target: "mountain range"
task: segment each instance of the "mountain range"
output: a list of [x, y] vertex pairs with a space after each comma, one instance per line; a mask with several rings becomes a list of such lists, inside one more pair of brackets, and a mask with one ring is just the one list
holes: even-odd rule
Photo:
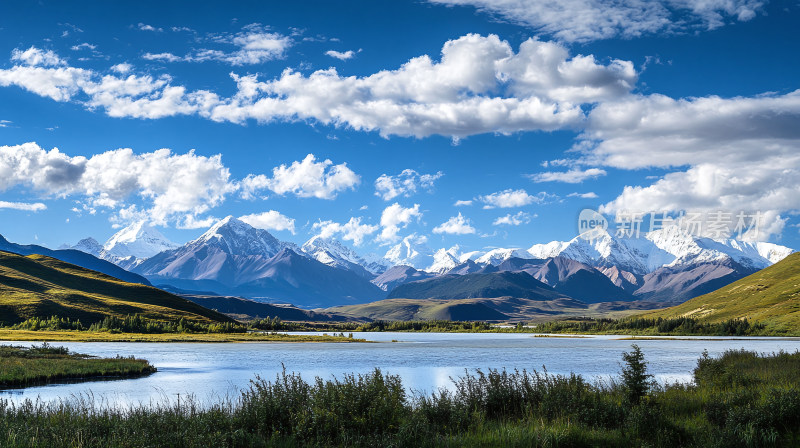
[[[95, 255], [143, 276], [153, 283], [191, 291], [211, 291], [220, 294], [242, 296], [268, 302], [282, 302], [308, 308], [365, 303], [390, 298], [398, 298], [405, 289], [395, 290], [409, 283], [432, 285], [429, 279], [480, 274], [500, 278], [507, 273], [524, 273], [565, 297], [587, 303], [628, 303], [632, 305], [644, 301], [664, 305], [673, 305], [724, 286], [771, 265], [792, 253], [791, 249], [774, 244], [695, 238], [677, 227], [668, 227], [648, 233], [639, 238], [621, 238], [606, 232], [595, 233], [592, 240], [579, 236], [569, 240], [533, 245], [529, 248], [497, 248], [484, 252], [462, 252], [458, 246], [434, 251], [428, 248], [426, 237], [410, 235], [388, 249], [384, 256], [363, 256], [337, 240], [315, 236], [301, 246], [279, 240], [267, 231], [255, 228], [234, 217], [227, 217], [217, 223], [199, 237], [179, 247], [169, 241], [155, 229], [143, 223], [137, 223], [117, 233], [102, 246], [90, 237], [71, 247]], [[425, 287], [414, 285], [418, 290], [414, 297], [437, 295], [421, 292]]]

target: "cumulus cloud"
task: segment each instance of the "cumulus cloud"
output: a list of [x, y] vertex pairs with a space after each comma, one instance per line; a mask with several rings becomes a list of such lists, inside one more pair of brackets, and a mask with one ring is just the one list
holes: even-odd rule
[[470, 234], [476, 234], [476, 229], [471, 224], [470, 220], [466, 218], [460, 213], [456, 216], [452, 217], [447, 221], [435, 227], [432, 231], [437, 234], [455, 234], [459, 235]]
[[330, 160], [317, 161], [316, 157], [312, 154], [308, 154], [302, 161], [294, 161], [289, 165], [283, 164], [274, 168], [271, 178], [264, 175], [249, 176], [242, 181], [243, 198], [251, 198], [260, 189], [266, 188], [280, 195], [290, 193], [300, 197], [314, 197], [322, 199], [334, 199], [340, 192], [353, 189], [360, 183], [360, 177], [349, 168], [346, 163], [336, 165]]
[[265, 212], [241, 216], [239, 219], [244, 222], [256, 228], [267, 230], [288, 231], [295, 235], [295, 220], [284, 215], [274, 210], [270, 210]]
[[375, 225], [365, 224], [361, 223], [362, 218], [351, 217], [349, 221], [343, 224], [331, 221], [321, 221], [314, 224], [313, 229], [318, 232], [318, 235], [323, 238], [331, 238], [337, 235], [341, 235], [341, 239], [348, 241], [352, 241], [355, 246], [359, 246], [363, 244], [368, 236], [376, 232], [379, 227]]
[[583, 42], [616, 37], [632, 38], [647, 34], [676, 32], [694, 29], [715, 29], [725, 24], [726, 20], [733, 18], [740, 21], [751, 20], [766, 2], [762, 0], [678, 0], [644, 1], [566, 0], [552, 1], [528, 0], [428, 0], [432, 3], [473, 6], [482, 11], [499, 15], [510, 21], [523, 24], [567, 42]]
[[[190, 91], [183, 86], [173, 85], [171, 78], [133, 75], [125, 77], [67, 66], [33, 65], [27, 63], [0, 70], [0, 86], [17, 86], [57, 101], [73, 101], [94, 109], [102, 109], [114, 117], [154, 118], [195, 114], [215, 121], [241, 123], [251, 120], [259, 122], [306, 120], [364, 131], [378, 131], [383, 137], [392, 135], [421, 137], [440, 135], [457, 138], [484, 133], [508, 134], [521, 131], [550, 130], [580, 127], [585, 117], [581, 104], [592, 104], [626, 95], [634, 86], [638, 77], [631, 62], [616, 60], [600, 63], [592, 56], [570, 56], [566, 48], [558, 44], [529, 39], [515, 53], [509, 44], [495, 35], [483, 36], [471, 34], [444, 43], [439, 61], [426, 55], [413, 58], [396, 70], [385, 70], [366, 76], [341, 77], [335, 69], [319, 70], [307, 76], [287, 68], [278, 78], [262, 81], [255, 75], [231, 75], [237, 85], [236, 93], [228, 98], [207, 90]], [[228, 62], [234, 64], [256, 61], [268, 54], [277, 54], [279, 45], [267, 44], [268, 37], [232, 37], [255, 54], [241, 54]], [[223, 57], [211, 52], [202, 57], [210, 58]]]
[[419, 209], [420, 205], [416, 204], [412, 207], [407, 208], [403, 207], [398, 203], [394, 203], [383, 210], [381, 217], [380, 224], [382, 228], [381, 232], [378, 236], [377, 241], [387, 243], [399, 240], [398, 232], [407, 226], [412, 220], [421, 218], [422, 214]]
[[504, 216], [498, 218], [493, 221], [494, 226], [504, 225], [517, 226], [531, 222], [531, 216], [527, 213], [521, 211], [515, 214], [508, 214]]
[[617, 198], [605, 205], [604, 210], [611, 213], [623, 210], [639, 211], [684, 210], [760, 211], [772, 221], [765, 226], [772, 232], [782, 227], [782, 214], [798, 210], [797, 198], [800, 193], [800, 130], [796, 125], [800, 120], [800, 90], [782, 95], [770, 94], [755, 97], [674, 99], [660, 95], [638, 96], [600, 106], [591, 113], [588, 127], [581, 143], [586, 158], [591, 162], [624, 169], [638, 169], [654, 167], [677, 170], [664, 176], [649, 186], [627, 186]]
[[235, 184], [229, 181], [230, 172], [222, 163], [220, 155], [208, 157], [196, 155], [193, 151], [183, 154], [174, 154], [168, 149], [161, 149], [150, 153], [136, 154], [129, 148], [108, 151], [88, 157], [66, 155], [55, 148], [48, 151], [33, 142], [14, 146], [0, 146], [0, 191], [16, 186], [28, 187], [46, 196], [65, 197], [74, 195], [83, 196], [87, 210], [93, 210], [99, 207], [118, 210], [120, 214], [127, 213], [132, 217], [138, 209], [129, 207], [127, 201], [134, 196], [149, 204], [146, 214], [151, 221], [160, 224], [185, 214], [198, 215], [221, 203], [227, 194], [235, 190]]
[[479, 197], [479, 199], [485, 203], [483, 209], [502, 208], [506, 208], [521, 207], [536, 202], [540, 202], [539, 198], [528, 194], [525, 190], [520, 189], [516, 190], [509, 189], [502, 191]]
[[43, 50], [35, 47], [31, 47], [26, 50], [13, 49], [11, 59], [12, 62], [20, 62], [26, 65], [31, 66], [54, 67], [64, 65], [67, 63], [57, 55], [57, 54], [50, 50]]
[[126, 74], [132, 71], [133, 67], [131, 64], [127, 63], [119, 63], [121, 64], [112, 65], [111, 70], [120, 74]]
[[39, 211], [46, 210], [46, 205], [42, 203], [30, 203], [16, 202], [0, 201], [0, 209], [7, 209], [38, 212]]
[[[340, 60], [348, 60], [354, 58], [357, 52], [350, 50], [344, 52], [340, 52], [335, 50], [330, 50], [325, 52], [326, 55]], [[362, 50], [358, 50], [359, 52]]]
[[585, 170], [573, 169], [563, 172], [543, 172], [534, 174], [529, 176], [534, 182], [551, 182], [580, 183], [589, 179], [593, 179], [608, 174], [605, 170], [597, 168], [590, 168]]
[[462, 206], [470, 206], [474, 203], [473, 202], [472, 200], [457, 200], [453, 205], [457, 207]]
[[375, 182], [376, 191], [375, 195], [387, 201], [399, 196], [409, 197], [420, 189], [430, 190], [434, 187], [434, 182], [444, 175], [441, 171], [434, 174], [420, 174], [414, 170], [410, 169], [405, 169], [399, 174], [395, 176], [384, 174], [377, 178]]

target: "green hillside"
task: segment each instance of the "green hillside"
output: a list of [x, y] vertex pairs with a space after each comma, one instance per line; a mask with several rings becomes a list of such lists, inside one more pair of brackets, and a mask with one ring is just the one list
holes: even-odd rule
[[773, 265], [710, 293], [697, 297], [677, 306], [636, 316], [644, 318], [659, 318], [689, 317], [708, 322], [721, 322], [729, 320], [746, 318], [752, 322], [759, 322], [767, 325], [767, 329], [779, 333], [796, 333], [800, 327], [800, 253], [796, 253]]
[[41, 255], [23, 256], [7, 252], [0, 251], [0, 323], [12, 324], [34, 317], [46, 318], [52, 316], [80, 319], [85, 326], [109, 316], [123, 317], [127, 315], [141, 314], [145, 318], [157, 320], [177, 320], [183, 318], [197, 322], [231, 322], [230, 318], [169, 293], [152, 287], [125, 282], [109, 276]]

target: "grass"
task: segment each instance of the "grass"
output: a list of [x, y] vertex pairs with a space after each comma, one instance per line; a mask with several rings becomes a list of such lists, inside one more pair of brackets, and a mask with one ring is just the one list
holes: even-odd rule
[[694, 318], [702, 322], [715, 323], [746, 318], [750, 321], [765, 324], [767, 333], [774, 335], [782, 335], [797, 334], [800, 327], [800, 253], [796, 253], [773, 265], [708, 294], [691, 299], [678, 306], [642, 314], [636, 317], [656, 319], [660, 317], [666, 319], [682, 317]]
[[377, 371], [363, 375], [347, 375], [338, 379], [306, 381], [297, 374], [283, 372], [271, 381], [257, 377], [239, 397], [200, 408], [194, 399], [122, 409], [105, 406], [87, 397], [55, 403], [27, 402], [16, 406], [0, 400], [0, 446], [21, 447], [76, 446], [87, 447], [127, 447], [150, 446], [201, 447], [329, 446], [466, 447], [502, 446], [507, 447], [792, 447], [800, 444], [800, 353], [763, 355], [742, 351], [730, 351], [715, 359], [703, 354], [694, 372], [695, 384], [656, 385], [650, 379], [645, 361], [635, 345], [625, 359], [620, 378], [606, 383], [591, 384], [578, 375], [550, 375], [545, 372], [499, 371], [477, 372], [455, 379], [454, 388], [424, 395], [406, 393], [400, 378]]
[[65, 380], [79, 380], [114, 377], [134, 377], [147, 375], [157, 370], [145, 360], [119, 357], [115, 358], [97, 358], [82, 354], [70, 353], [66, 348], [49, 346], [46, 343], [39, 347], [33, 346], [29, 348], [5, 345], [0, 345], [0, 388], [20, 387]]
[[148, 319], [174, 321], [182, 319], [205, 324], [234, 322], [229, 317], [159, 289], [138, 284], [128, 283], [106, 275], [41, 255], [24, 256], [0, 251], [0, 323], [8, 325], [18, 323], [30, 318], [55, 316], [81, 321], [86, 326], [110, 316], [122, 317], [136, 314]]
[[77, 342], [203, 342], [207, 343], [218, 342], [366, 342], [365, 340], [346, 336], [342, 334], [320, 335], [294, 335], [278, 333], [259, 332], [243, 333], [128, 333], [99, 331], [51, 330], [14, 330], [0, 328], [0, 340], [11, 341], [48, 341]]

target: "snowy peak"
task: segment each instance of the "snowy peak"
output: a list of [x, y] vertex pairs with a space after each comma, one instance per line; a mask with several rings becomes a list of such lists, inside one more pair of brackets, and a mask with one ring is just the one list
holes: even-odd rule
[[350, 269], [354, 266], [359, 266], [372, 274], [376, 275], [385, 271], [387, 267], [373, 260], [369, 261], [359, 255], [354, 251], [337, 240], [329, 238], [323, 238], [318, 235], [313, 237], [301, 246], [302, 251], [318, 261], [329, 266]]
[[426, 245], [427, 241], [426, 237], [413, 234], [406, 237], [399, 243], [388, 250], [384, 258], [396, 266], [402, 265], [414, 267], [416, 269], [422, 269], [432, 264], [434, 262], [431, 249]]
[[480, 264], [489, 264], [495, 266], [512, 257], [526, 259], [535, 258], [527, 250], [516, 248], [498, 248], [489, 251], [477, 259], [476, 262]]
[[78, 250], [90, 254], [94, 256], [99, 256], [103, 249], [103, 246], [98, 243], [94, 238], [89, 237], [81, 240], [75, 245], [66, 247], [66, 248], [71, 249]]
[[459, 246], [455, 245], [449, 249], [439, 249], [433, 256], [433, 264], [424, 270], [435, 274], [444, 274], [460, 264], [459, 253]]
[[122, 258], [131, 257], [138, 259], [144, 259], [166, 250], [170, 250], [179, 246], [171, 242], [156, 229], [144, 221], [138, 221], [124, 228], [112, 236], [103, 246], [103, 258], [109, 256]]
[[209, 245], [229, 254], [243, 256], [263, 256], [270, 259], [284, 248], [291, 248], [296, 252], [300, 251], [294, 244], [281, 242], [267, 231], [262, 229], [258, 229], [232, 216], [228, 216], [218, 222], [198, 238], [188, 243], [187, 246], [196, 246]]

